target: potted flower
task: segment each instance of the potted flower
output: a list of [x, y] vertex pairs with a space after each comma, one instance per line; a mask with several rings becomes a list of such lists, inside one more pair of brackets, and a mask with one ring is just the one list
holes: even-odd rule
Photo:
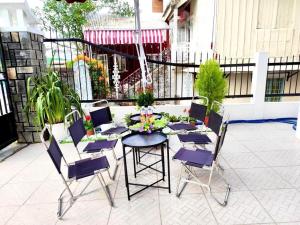
[[27, 80], [27, 102], [24, 108], [25, 112], [28, 114], [31, 112], [35, 112], [34, 122], [37, 127], [41, 128], [45, 126], [48, 126], [54, 136], [57, 140], [61, 140], [67, 136], [67, 130], [64, 124], [64, 119], [67, 114], [71, 112], [74, 107], [82, 114], [82, 110], [80, 102], [80, 98], [76, 92], [65, 83], [60, 80], [58, 73], [51, 71], [47, 73], [40, 76], [30, 77]]
[[92, 121], [91, 120], [91, 116], [87, 115], [86, 117], [85, 115], [84, 126], [88, 137], [89, 136], [90, 136], [94, 134], [94, 130]]
[[[195, 88], [198, 93], [200, 96], [204, 96], [208, 98], [208, 107], [206, 121], [207, 125], [209, 112], [214, 101], [222, 102], [225, 96], [227, 88], [226, 81], [223, 75], [223, 72], [220, 67], [217, 61], [213, 60], [207, 60], [206, 62], [200, 65], [200, 68], [196, 78], [195, 84]], [[212, 110], [218, 111], [218, 105], [214, 105], [214, 109]]]
[[146, 90], [144, 92], [143, 89], [139, 89], [138, 92], [137, 105], [140, 107], [146, 107], [146, 109], [149, 105], [150, 106], [154, 103], [154, 99], [153, 90], [152, 86], [148, 86], [144, 89]]

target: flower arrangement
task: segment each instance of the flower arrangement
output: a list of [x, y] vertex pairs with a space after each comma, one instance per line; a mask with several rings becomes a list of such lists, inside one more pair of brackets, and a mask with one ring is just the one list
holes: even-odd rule
[[93, 125], [91, 118], [91, 116], [87, 115], [86, 117], [85, 115], [84, 124], [85, 129], [87, 132], [87, 136], [90, 136], [94, 134]]
[[88, 56], [82, 55], [78, 55], [73, 59], [72, 64], [72, 65], [76, 62], [80, 61], [80, 60], [84, 61], [88, 66], [89, 64], [89, 70], [92, 82], [92, 86], [94, 98], [105, 98], [109, 92], [109, 79], [106, 72], [105, 71], [103, 64], [101, 61], [93, 58], [89, 58]]
[[142, 114], [140, 118], [141, 122], [141, 125], [139, 129], [140, 132], [145, 132], [150, 133], [152, 132], [154, 128], [154, 124], [155, 118], [153, 115], [154, 114], [143, 114], [143, 116]]
[[146, 107], [150, 106], [154, 103], [153, 88], [152, 86], [147, 86], [145, 90], [145, 93], [142, 88], [138, 89], [137, 92], [138, 92], [137, 105], [140, 107], [144, 106]]

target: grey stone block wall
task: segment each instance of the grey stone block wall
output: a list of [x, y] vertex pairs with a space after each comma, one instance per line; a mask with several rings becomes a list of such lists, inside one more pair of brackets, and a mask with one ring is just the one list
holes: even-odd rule
[[26, 79], [31, 76], [40, 75], [46, 66], [46, 62], [45, 51], [43, 43], [43, 36], [28, 32], [1, 32], [5, 60], [11, 93], [12, 95], [12, 104], [15, 115], [18, 138], [18, 142], [40, 142], [39, 133], [33, 123], [33, 115], [32, 113], [29, 119], [23, 110], [27, 99], [26, 90]]

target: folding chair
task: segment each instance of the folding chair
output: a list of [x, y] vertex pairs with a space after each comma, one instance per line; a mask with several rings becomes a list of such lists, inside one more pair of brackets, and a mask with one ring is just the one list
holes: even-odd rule
[[[116, 174], [117, 170], [119, 166], [118, 160], [115, 153], [114, 149], [117, 143], [117, 140], [98, 140], [93, 142], [89, 142], [83, 150], [83, 153], [88, 153], [92, 154], [101, 153], [105, 150], [107, 150], [112, 151], [116, 164], [112, 178], [114, 181]], [[80, 158], [81, 157], [81, 153], [78, 147], [78, 145], [83, 138], [86, 134], [86, 129], [85, 131], [83, 120], [82, 118], [79, 118], [69, 126], [69, 132], [74, 144], [78, 154]], [[73, 112], [67, 115], [68, 116], [77, 113], [78, 115], [78, 111], [73, 111]], [[110, 177], [111, 177], [109, 171], [108, 172]]]
[[[208, 100], [207, 97], [201, 96], [199, 96], [199, 99], [203, 101], [203, 104], [196, 103], [194, 100], [194, 98], [192, 99], [191, 106], [189, 112], [189, 117], [191, 117], [201, 121], [204, 122], [205, 117], [207, 109]], [[168, 125], [168, 127], [175, 131], [176, 131], [179, 133], [187, 133], [188, 131], [192, 131], [198, 129], [194, 126], [192, 126], [189, 122], [189, 118], [187, 122], [181, 122]]]
[[[59, 219], [63, 219], [62, 218], [72, 206], [79, 197], [82, 196], [85, 190], [96, 176], [105, 193], [110, 205], [113, 206], [113, 201], [110, 192], [109, 188], [106, 184], [101, 172], [108, 171], [109, 167], [109, 163], [106, 157], [104, 156], [97, 158], [88, 158], [81, 160], [76, 161], [72, 163], [68, 163], [62, 153], [58, 144], [53, 136], [50, 137], [50, 144], [45, 143], [44, 134], [47, 129], [46, 126], [42, 131], [40, 136], [42, 141], [45, 146], [50, 157], [57, 171], [61, 177], [65, 186], [65, 188], [60, 195], [58, 201], [59, 205], [57, 215]], [[70, 185], [71, 187], [72, 182], [87, 177], [91, 177], [91, 178], [78, 195], [75, 196], [71, 190]], [[67, 191], [70, 195], [69, 204], [63, 211], [63, 195]], [[64, 175], [61, 167], [62, 161], [65, 163], [67, 170], [67, 175]]]
[[[175, 154], [174, 159], [181, 161], [181, 169], [178, 180], [176, 193], [177, 197], [179, 197], [188, 183], [196, 184], [207, 189], [211, 195], [220, 205], [225, 206], [227, 205], [230, 192], [230, 186], [220, 172], [220, 170], [225, 170], [219, 166], [218, 161], [218, 156], [222, 147], [227, 129], [228, 124], [226, 122], [220, 130], [216, 144], [214, 154], [213, 152], [201, 149], [191, 150], [187, 149], [183, 147]], [[216, 170], [221, 176], [226, 185], [226, 192], [225, 197], [223, 202], [220, 201], [213, 195], [211, 185], [211, 181], [214, 170]], [[199, 179], [195, 173], [195, 169], [205, 169], [210, 171], [209, 177], [207, 182], [203, 182], [203, 181]], [[217, 121], [222, 120], [222, 117], [216, 113], [210, 118]], [[184, 170], [188, 174], [187, 178], [182, 178], [182, 174]], [[181, 191], [179, 187], [181, 182], [184, 182]], [[194, 177], [195, 181], [191, 180]]]
[[95, 130], [95, 132], [97, 131], [96, 128], [99, 127], [104, 124], [113, 124], [113, 127], [108, 129], [109, 130], [101, 131], [102, 136], [103, 135], [114, 135], [114, 134], [118, 135], [128, 131], [128, 128], [127, 128], [123, 126], [117, 126], [117, 125], [113, 123], [112, 115], [110, 109], [108, 105], [108, 101], [106, 100], [102, 100], [92, 103], [92, 106], [103, 102], [105, 103], [105, 106], [101, 108], [94, 111], [91, 111], [90, 114]]
[[[199, 132], [195, 132], [191, 131], [189, 132], [184, 133], [180, 134], [179, 132], [178, 137], [181, 143], [185, 146], [185, 144], [193, 144], [194, 146], [199, 145], [205, 146], [204, 145], [212, 143], [211, 139], [209, 138], [207, 134]], [[222, 120], [218, 121], [214, 121], [215, 115], [216, 112], [212, 111], [215, 107], [215, 105], [219, 105], [219, 113], [220, 111], [222, 116], [224, 113], [224, 111], [222, 107], [222, 104], [216, 101], [214, 101], [212, 105], [211, 110], [209, 116], [209, 120], [207, 126], [210, 129], [218, 136], [219, 132], [222, 122]], [[207, 112], [203, 109], [200, 113], [198, 109], [198, 112], [193, 112], [204, 120], [205, 117], [205, 113], [204, 115], [202, 114]]]

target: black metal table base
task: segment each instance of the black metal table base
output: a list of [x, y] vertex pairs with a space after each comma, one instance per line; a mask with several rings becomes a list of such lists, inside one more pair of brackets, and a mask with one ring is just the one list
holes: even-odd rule
[[[150, 184], [133, 183], [128, 181], [127, 160], [125, 148], [127, 147], [131, 147], [132, 146], [124, 146], [123, 144], [124, 164], [125, 180], [127, 192], [128, 200], [133, 196], [139, 193], [148, 188], [155, 188], [168, 189], [168, 192], [171, 193], [170, 178], [170, 170], [169, 149], [169, 145], [168, 138], [166, 141], [157, 145], [153, 146], [151, 146], [151, 148], [148, 152], [141, 151], [139, 147], [132, 147], [133, 158], [134, 172], [134, 177], [136, 178], [138, 174], [147, 169], [150, 169], [159, 173], [163, 176], [158, 180]], [[148, 165], [143, 162], [141, 162], [141, 159], [147, 154], [158, 156], [162, 156], [160, 157], [162, 158]], [[143, 187], [137, 191], [133, 193], [130, 193], [130, 186], [136, 186]], [[161, 154], [153, 153], [151, 153], [151, 149], [155, 147], [159, 147], [160, 145]], [[167, 177], [168, 184], [167, 186], [163, 186], [157, 185], [160, 181], [165, 181], [165, 176], [167, 175]], [[162, 163], [162, 170], [160, 170], [156, 168], [153, 167], [159, 163]], [[167, 148], [167, 165], [165, 162], [165, 145]], [[142, 166], [145, 167], [137, 171], [137, 166]], [[167, 171], [168, 171], [166, 175], [166, 166], [167, 166]], [[143, 155], [142, 156], [139, 154], [143, 153]], [[144, 145], [142, 148], [146, 148]]]

